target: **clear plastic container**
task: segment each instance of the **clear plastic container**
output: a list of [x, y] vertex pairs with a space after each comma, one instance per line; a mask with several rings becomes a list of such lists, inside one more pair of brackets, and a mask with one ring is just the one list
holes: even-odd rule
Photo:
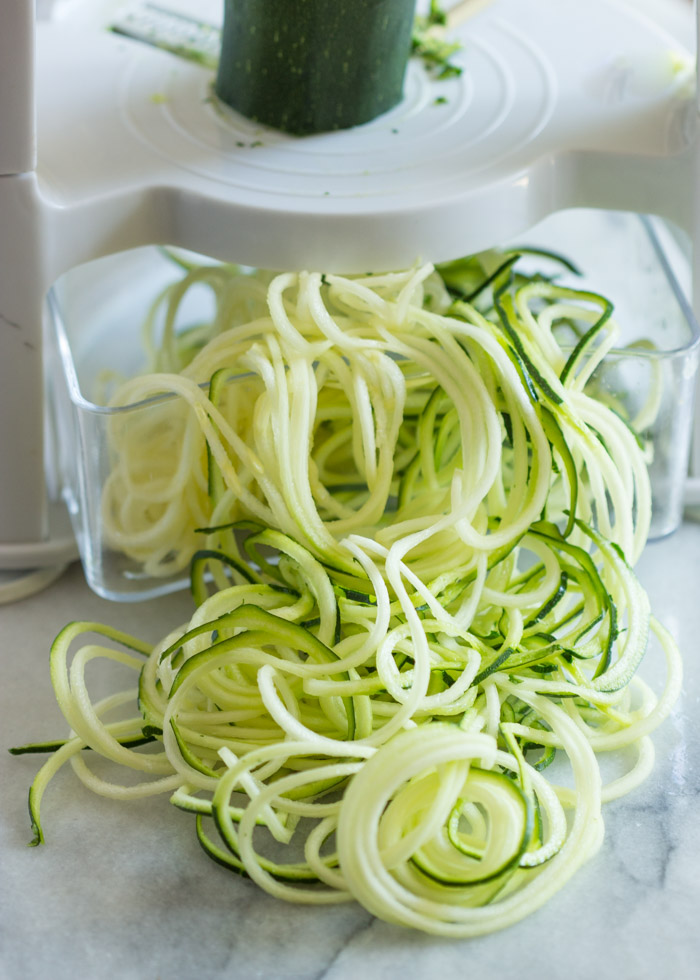
[[639, 433], [650, 457], [649, 470], [652, 492], [651, 538], [660, 538], [674, 531], [682, 520], [684, 485], [687, 475], [697, 371], [700, 358], [700, 331], [687, 298], [691, 291], [688, 247], [676, 232], [657, 219], [625, 213], [581, 210], [559, 212], [544, 221], [518, 243], [552, 248], [571, 258], [582, 271], [581, 278], [575, 277], [568, 283], [597, 291], [614, 303], [614, 316], [620, 328], [619, 345], [608, 354], [586, 389], [612, 405]]
[[[163, 408], [163, 397], [117, 409], [104, 407], [104, 394], [116, 378], [133, 376], [145, 367], [141, 325], [159, 290], [182, 274], [158, 248], [145, 248], [97, 260], [71, 271], [55, 284], [50, 296], [47, 347], [47, 367], [57, 481], [70, 512], [88, 582], [99, 595], [116, 600], [143, 599], [184, 587], [188, 581], [186, 562], [155, 578], [143, 563], [124, 554], [106, 532], [103, 510], [104, 489], [113, 471], [113, 442], [118, 431], [155, 422]], [[621, 347], [613, 352], [590, 382], [628, 418], [642, 423], [642, 436], [649, 447], [653, 505], [652, 536], [669, 534], [680, 524], [684, 481], [687, 469], [696, 375], [700, 353], [700, 334], [685, 297], [686, 262], [679, 247], [663, 225], [634, 215], [611, 212], [571, 211], [555, 214], [517, 242], [561, 251], [586, 272], [584, 278], [567, 281], [585, 285], [611, 298], [623, 333]], [[193, 318], [207, 316], [210, 296], [204, 288], [189, 299]]]

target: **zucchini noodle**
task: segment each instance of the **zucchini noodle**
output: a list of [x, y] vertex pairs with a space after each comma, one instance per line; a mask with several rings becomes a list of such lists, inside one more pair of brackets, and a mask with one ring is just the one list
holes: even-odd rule
[[[654, 764], [650, 734], [669, 714], [681, 688], [681, 663], [673, 638], [651, 615], [647, 596], [631, 570], [647, 539], [651, 501], [643, 451], [625, 420], [587, 393], [588, 381], [617, 336], [612, 305], [596, 294], [517, 274], [516, 257], [490, 254], [460, 263], [350, 279], [313, 273], [243, 274], [231, 267], [192, 268], [156, 300], [146, 325], [155, 372], [125, 382], [112, 404], [135, 407], [114, 417], [111, 433], [114, 466], [104, 489], [103, 518], [107, 539], [156, 577], [189, 567], [196, 612], [153, 648], [126, 634], [94, 623], [72, 623], [58, 635], [51, 652], [51, 681], [71, 731], [68, 740], [16, 751], [56, 751], [36, 776], [29, 799], [36, 844], [44, 840], [39, 809], [46, 786], [65, 761], [94, 792], [123, 799], [169, 791], [173, 805], [194, 815], [198, 842], [216, 863], [250, 878], [275, 897], [314, 905], [356, 900], [381, 919], [441, 935], [470, 937], [508, 926], [541, 906], [597, 851], [603, 836], [602, 803], [637, 788]], [[93, 705], [85, 677], [88, 664], [101, 658], [137, 674], [138, 686]], [[212, 323], [178, 331], [177, 312], [190, 286], [209, 286], [217, 307]], [[667, 685], [658, 697], [636, 674], [650, 640], [666, 661]], [[579, 332], [574, 349], [561, 346], [555, 324], [565, 321]], [[106, 779], [98, 756], [139, 781]], [[617, 758], [616, 774], [604, 784], [598, 756]], [[159, 317], [164, 323], [161, 345], [154, 338]]]

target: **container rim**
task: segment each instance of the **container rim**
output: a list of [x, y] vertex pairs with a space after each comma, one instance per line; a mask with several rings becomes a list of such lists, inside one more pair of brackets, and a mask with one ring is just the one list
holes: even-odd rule
[[691, 337], [688, 343], [679, 347], [662, 352], [667, 355], [693, 352], [700, 344], [700, 325], [690, 302], [679, 282], [676, 273], [669, 260], [668, 255], [659, 238], [655, 225], [655, 221], [660, 220], [648, 215], [639, 214], [638, 216], [645, 230], [663, 272], [691, 333]]
[[[651, 215], [637, 214], [648, 238], [657, 260], [690, 333], [687, 343], [668, 349], [613, 347], [606, 353], [606, 358], [634, 357], [643, 360], [670, 360], [696, 354], [700, 349], [700, 325], [689, 300], [680, 284], [654, 224], [658, 219]], [[176, 392], [165, 392], [121, 406], [101, 405], [85, 397], [81, 389], [60, 303], [54, 285], [47, 292], [47, 303], [71, 401], [77, 407], [96, 416], [114, 417], [158, 405], [180, 397]], [[251, 376], [249, 371], [233, 376], [231, 381]], [[199, 389], [206, 391], [209, 387], [209, 381], [199, 383]]]

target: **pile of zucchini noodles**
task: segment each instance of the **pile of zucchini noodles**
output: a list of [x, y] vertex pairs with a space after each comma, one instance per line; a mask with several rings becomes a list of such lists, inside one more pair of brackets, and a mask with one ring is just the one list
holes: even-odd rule
[[[667, 716], [680, 690], [681, 666], [675, 643], [654, 617], [632, 567], [646, 541], [651, 502], [643, 449], [625, 420], [585, 390], [617, 331], [607, 299], [517, 270], [518, 254], [489, 253], [447, 266], [352, 278], [312, 273], [248, 274], [229, 266], [194, 266], [155, 303], [147, 328], [164, 319], [163, 339], [152, 345], [155, 371], [125, 382], [112, 404], [142, 406], [115, 416], [111, 434], [115, 465], [105, 488], [103, 516], [109, 541], [157, 576], [190, 566], [195, 614], [153, 648], [113, 628], [76, 622], [62, 630], [52, 647], [50, 676], [72, 734], [66, 742], [28, 748], [54, 750], [29, 792], [36, 844], [43, 840], [39, 804], [49, 780], [67, 760], [86, 786], [119, 800], [167, 792], [175, 805], [195, 816], [198, 839], [209, 856], [283, 900], [319, 904], [356, 900], [381, 919], [446, 936], [473, 936], [507, 926], [541, 906], [599, 847], [603, 835], [602, 804], [639, 786], [654, 762], [649, 733]], [[93, 704], [84, 675], [89, 661], [105, 659], [136, 673], [138, 685]], [[186, 331], [176, 329], [178, 308], [197, 283], [213, 290], [215, 317]], [[636, 673], [651, 634], [667, 665], [667, 683], [658, 698]], [[114, 783], [80, 751], [85, 747], [138, 774], [138, 782]], [[614, 777], [604, 784], [598, 756], [619, 756]]]

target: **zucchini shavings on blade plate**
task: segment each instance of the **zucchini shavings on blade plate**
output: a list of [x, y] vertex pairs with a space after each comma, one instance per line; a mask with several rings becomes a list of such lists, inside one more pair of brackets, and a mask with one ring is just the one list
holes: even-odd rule
[[[72, 733], [38, 773], [29, 796], [36, 844], [44, 839], [39, 807], [48, 782], [67, 761], [88, 788], [117, 799], [169, 792], [173, 804], [194, 816], [198, 841], [213, 859], [279, 898], [313, 905], [356, 900], [381, 919], [446, 936], [473, 936], [508, 926], [540, 907], [598, 850], [603, 834], [602, 804], [639, 786], [654, 762], [649, 734], [667, 716], [680, 690], [681, 666], [675, 643], [654, 617], [632, 568], [648, 536], [650, 496], [643, 449], [625, 419], [586, 392], [596, 368], [617, 337], [612, 307], [605, 297], [518, 271], [519, 253], [490, 253], [438, 268], [351, 278], [314, 273], [246, 274], [230, 266], [192, 267], [153, 304], [147, 334], [164, 317], [164, 335], [150, 342], [154, 372], [124, 383], [112, 404], [135, 404], [169, 393], [145, 412], [116, 416], [111, 434], [115, 465], [104, 492], [103, 517], [109, 540], [157, 577], [189, 566], [196, 609], [189, 620], [152, 648], [121, 632], [95, 623], [72, 623], [58, 635], [51, 652], [51, 682]], [[93, 705], [84, 679], [87, 663], [97, 659], [116, 662], [133, 675], [132, 687]], [[213, 322], [177, 331], [177, 311], [191, 286], [205, 282], [217, 299]], [[667, 685], [658, 697], [636, 674], [649, 641], [667, 660]], [[140, 775], [127, 786], [105, 777], [85, 748]], [[598, 756], [616, 754], [622, 768], [604, 783]]]

